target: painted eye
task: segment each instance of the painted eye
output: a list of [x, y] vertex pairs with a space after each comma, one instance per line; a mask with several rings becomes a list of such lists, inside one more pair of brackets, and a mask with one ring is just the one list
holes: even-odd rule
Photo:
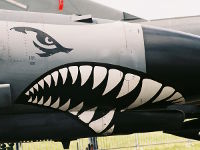
[[43, 53], [35, 53], [41, 57], [48, 57], [54, 54], [61, 52], [68, 53], [74, 49], [70, 48], [66, 48], [59, 44], [56, 40], [46, 33], [40, 30], [34, 28], [28, 27], [15, 27], [10, 29], [10, 30], [14, 30], [18, 32], [20, 32], [24, 34], [27, 34], [28, 30], [29, 31], [33, 32], [35, 36], [33, 36], [33, 43], [35, 47], [39, 49]]
[[51, 38], [47, 37], [46, 36], [45, 41], [47, 44], [53, 44], [53, 41], [49, 39]]
[[37, 34], [35, 41], [34, 39], [34, 44], [41, 49], [41, 48], [48, 49], [53, 49], [57, 48], [57, 44], [58, 45], [54, 39], [47, 35], [41, 34]]

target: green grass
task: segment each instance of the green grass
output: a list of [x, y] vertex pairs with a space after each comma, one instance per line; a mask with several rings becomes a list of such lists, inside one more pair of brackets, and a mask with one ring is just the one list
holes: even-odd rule
[[[200, 149], [200, 142], [194, 141], [195, 140], [190, 140], [167, 134], [165, 134], [161, 132], [155, 132], [153, 133], [133, 134], [132, 135], [122, 136], [118, 136], [102, 137], [98, 138], [98, 141], [99, 149], [103, 149], [126, 150], [168, 150], [198, 150]], [[62, 145], [61, 143], [57, 142], [37, 142], [33, 143], [23, 143], [22, 146], [22, 150], [63, 150]], [[85, 139], [81, 139], [74, 141], [73, 140], [70, 144], [70, 150], [77, 150], [77, 147], [82, 150], [85, 150], [88, 144], [88, 140], [86, 137]]]

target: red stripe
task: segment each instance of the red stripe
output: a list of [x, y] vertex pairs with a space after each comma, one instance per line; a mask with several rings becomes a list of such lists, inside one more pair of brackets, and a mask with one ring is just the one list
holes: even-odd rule
[[59, 0], [59, 9], [60, 11], [63, 10], [64, 2], [63, 0]]

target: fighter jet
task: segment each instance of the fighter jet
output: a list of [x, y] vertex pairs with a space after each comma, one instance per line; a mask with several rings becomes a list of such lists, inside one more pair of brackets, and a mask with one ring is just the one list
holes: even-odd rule
[[[0, 92], [0, 142], [9, 142], [47, 140], [62, 141], [67, 149], [70, 141], [80, 138], [95, 136], [124, 135], [139, 132], [161, 131], [188, 138], [199, 140], [199, 119], [200, 77], [200, 58], [200, 44], [199, 27], [195, 24], [199, 17], [177, 18], [173, 29], [173, 20], [162, 20], [147, 22], [143, 21], [136, 23], [95, 18], [90, 15], [70, 15], [8, 10], [0, 10]], [[163, 28], [157, 26], [164, 25], [167, 21], [171, 22], [170, 26]], [[196, 28], [190, 29], [191, 25]]]

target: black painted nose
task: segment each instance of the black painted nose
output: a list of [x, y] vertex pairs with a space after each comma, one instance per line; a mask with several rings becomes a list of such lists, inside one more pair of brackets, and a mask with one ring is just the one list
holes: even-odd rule
[[147, 73], [148, 73], [161, 80], [165, 83], [173, 86], [177, 88], [181, 92], [182, 92], [184, 96], [190, 98], [188, 99], [194, 98], [200, 96], [200, 37], [195, 35], [175, 31], [149, 27], [147, 26], [143, 26], [144, 41], [146, 54], [146, 63]]

